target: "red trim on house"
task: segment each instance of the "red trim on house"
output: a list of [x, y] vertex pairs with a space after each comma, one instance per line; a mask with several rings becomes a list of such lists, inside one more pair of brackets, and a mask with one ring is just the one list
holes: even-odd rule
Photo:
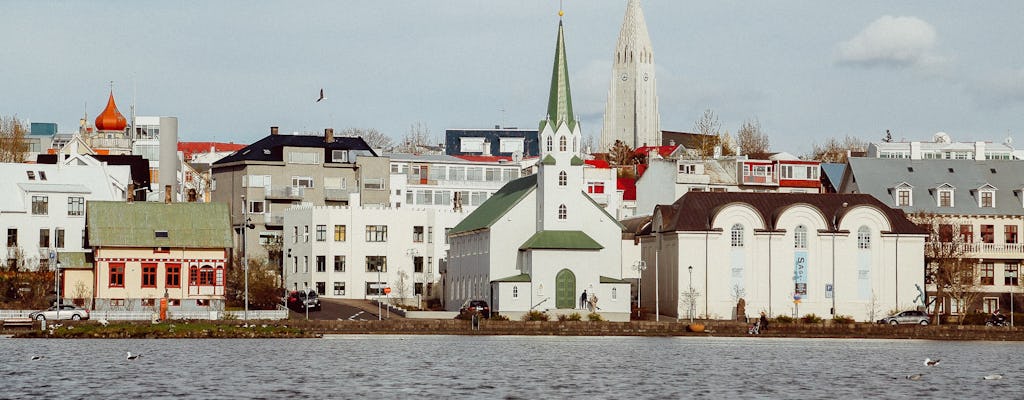
[[[181, 263], [166, 263], [165, 266], [165, 287], [170, 288], [181, 288]], [[172, 267], [175, 270], [172, 274]], [[172, 285], [172, 276], [174, 282]]]
[[157, 275], [158, 263], [142, 263], [141, 268], [141, 288], [157, 288]]
[[[113, 288], [125, 288], [125, 263], [109, 263], [108, 266], [108, 287]], [[115, 273], [120, 277], [116, 280], [114, 279]]]

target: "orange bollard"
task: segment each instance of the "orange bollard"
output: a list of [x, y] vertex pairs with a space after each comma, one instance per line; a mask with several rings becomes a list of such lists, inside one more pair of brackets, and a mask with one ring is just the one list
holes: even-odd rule
[[163, 297], [160, 301], [160, 319], [162, 320], [166, 320], [167, 318], [168, 304], [168, 299]]

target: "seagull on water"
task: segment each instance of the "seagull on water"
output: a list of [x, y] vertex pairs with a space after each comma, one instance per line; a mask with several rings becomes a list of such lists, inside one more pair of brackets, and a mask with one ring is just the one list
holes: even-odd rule
[[[35, 355], [31, 357], [31, 360], [39, 360], [43, 358], [43, 356]], [[987, 376], [986, 379], [988, 379]]]
[[926, 358], [926, 359], [923, 364], [926, 366], [935, 366], [939, 364], [941, 360], [940, 359], [932, 360], [930, 358]]
[[985, 380], [999, 380], [1003, 378], [1004, 377], [1000, 374], [993, 374], [982, 377]]
[[323, 88], [321, 88], [320, 91], [319, 98], [314, 102], [319, 102], [325, 99], [325, 97]]
[[134, 360], [142, 356], [139, 354], [133, 355], [132, 353], [128, 352], [126, 352], [126, 359], [129, 360]]
[[108, 320], [104, 319], [98, 319], [97, 321], [100, 325], [104, 326], [108, 326], [109, 322]]
[[906, 379], [916, 381], [921, 380], [923, 376], [923, 374], [915, 374], [911, 375], [908, 375], [907, 374]]

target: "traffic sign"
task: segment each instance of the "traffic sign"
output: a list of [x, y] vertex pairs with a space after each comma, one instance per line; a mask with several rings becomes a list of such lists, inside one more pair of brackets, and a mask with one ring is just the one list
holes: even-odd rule
[[384, 289], [384, 293], [386, 294], [390, 294], [391, 290], [391, 288], [389, 287], [385, 287]]

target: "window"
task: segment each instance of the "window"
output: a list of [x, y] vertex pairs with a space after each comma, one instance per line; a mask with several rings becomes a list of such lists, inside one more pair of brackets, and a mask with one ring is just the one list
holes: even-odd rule
[[141, 305], [145, 307], [153, 307], [155, 304], [155, 299], [151, 298], [145, 298], [141, 299]]
[[1019, 264], [1013, 263], [1008, 263], [1004, 265], [1004, 285], [1009, 286], [1017, 286], [1019, 282]]
[[951, 242], [953, 239], [953, 226], [950, 224], [940, 224], [938, 233], [940, 242]]
[[316, 256], [316, 272], [326, 272], [326, 256]]
[[558, 177], [558, 186], [567, 186], [567, 173], [564, 171], [560, 171]]
[[614, 300], [612, 301], [617, 300], [617, 288], [613, 287], [611, 290], [611, 299]]
[[939, 190], [939, 207], [952, 207], [953, 203], [952, 202], [952, 190]]
[[366, 225], [366, 242], [387, 242], [387, 225]]
[[345, 272], [346, 256], [342, 255], [337, 255], [335, 256], [334, 257], [334, 271], [337, 272]]
[[413, 269], [414, 273], [423, 273], [423, 257], [421, 256], [414, 256], [413, 259]]
[[212, 286], [216, 285], [215, 271], [213, 267], [209, 265], [205, 265], [199, 268], [198, 285], [203, 286]]
[[962, 238], [965, 243], [974, 243], [973, 229], [973, 225], [960, 225], [960, 233]]
[[180, 264], [165, 264], [166, 273], [165, 282], [165, 286], [171, 288], [180, 288]]
[[1009, 244], [1013, 244], [1017, 243], [1017, 235], [1018, 227], [1015, 225], [1005, 225], [1004, 228], [1004, 239], [1005, 243]]
[[316, 228], [316, 241], [318, 242], [322, 242], [326, 241], [326, 225], [317, 225]]
[[65, 246], [65, 230], [62, 228], [56, 228], [55, 231], [55, 247], [58, 248], [64, 248]]
[[549, 135], [546, 140], [546, 151], [549, 152], [553, 151], [553, 140]]
[[68, 209], [67, 216], [83, 216], [85, 209], [85, 201], [83, 197], [68, 197]]
[[744, 227], [740, 224], [734, 224], [731, 228], [731, 247], [735, 248], [744, 246]]
[[990, 190], [980, 191], [980, 207], [986, 208], [990, 208], [994, 207], [994, 192]]
[[48, 228], [41, 228], [39, 236], [39, 248], [50, 248], [50, 232]]
[[310, 266], [309, 260], [309, 256], [304, 256], [304, 268], [303, 272], [308, 273], [309, 271], [309, 264]]
[[861, 226], [858, 230], [857, 239], [858, 249], [862, 249], [866, 250], [871, 248], [871, 233], [869, 228], [865, 226]]
[[28, 179], [29, 180], [34, 180], [36, 179], [35, 175], [35, 171], [26, 171]]
[[983, 243], [994, 243], [994, 225], [981, 225], [981, 239]]
[[153, 263], [143, 263], [142, 266], [141, 287], [146, 288], [155, 288], [157, 281], [156, 277], [157, 273], [157, 264]]
[[807, 228], [802, 225], [798, 225], [794, 231], [794, 248], [799, 249], [807, 249]]
[[563, 151], [563, 152], [567, 150], [567, 140], [565, 136], [561, 136], [559, 142], [559, 151]]
[[561, 220], [566, 220], [567, 218], [567, 207], [563, 204], [559, 205], [558, 212], [558, 219]]
[[124, 299], [118, 299], [112, 298], [109, 303], [111, 307], [122, 307], [126, 304]]
[[897, 191], [898, 195], [898, 203], [897, 205], [902, 207], [907, 206], [911, 206], [911, 191], [908, 189], [901, 189]]
[[678, 167], [679, 173], [684, 174], [695, 174], [696, 172], [696, 166], [692, 164], [680, 164]]
[[48, 215], [48, 196], [32, 196], [32, 215]]
[[117, 287], [124, 288], [124, 283], [125, 263], [110, 263], [108, 269], [109, 267], [109, 287]]
[[991, 313], [999, 309], [999, 299], [994, 297], [984, 297], [983, 300], [983, 312], [987, 313]]
[[518, 286], [513, 286], [512, 295], [513, 298], [518, 298]]
[[316, 291], [318, 295], [322, 296], [326, 294], [326, 282], [315, 282]]
[[196, 306], [201, 307], [207, 307], [210, 305], [210, 301], [207, 299], [196, 299]]
[[293, 227], [293, 235], [294, 243], [298, 243], [299, 239], [299, 230], [298, 226], [294, 226], [296, 227]]
[[605, 191], [605, 186], [604, 182], [588, 182], [587, 189], [587, 193], [598, 194], [603, 194]]
[[334, 225], [334, 241], [338, 242], [342, 242], [346, 241], [346, 225]]
[[332, 150], [332, 162], [338, 162], [343, 163], [348, 162], [348, 150]]
[[427, 227], [427, 243], [433, 243], [433, 227]]
[[993, 263], [981, 263], [979, 269], [980, 267], [980, 285], [994, 285], [995, 270]]
[[261, 214], [265, 213], [265, 201], [249, 201], [249, 208], [248, 212], [252, 214]]
[[365, 287], [365, 294], [370, 295], [383, 296], [383, 289], [386, 285], [386, 282], [366, 282]]
[[314, 183], [312, 177], [306, 177], [294, 176], [290, 179], [292, 179], [292, 187], [307, 188], [314, 188]]
[[414, 226], [413, 229], [413, 242], [415, 242], [419, 243], [424, 241], [424, 231], [423, 226]]
[[345, 294], [345, 282], [334, 282], [334, 295], [339, 296], [344, 296]]
[[8, 228], [7, 233], [7, 247], [18, 247], [18, 230], [15, 228]]
[[384, 190], [384, 185], [383, 180], [379, 178], [365, 178], [363, 182], [363, 188], [370, 190]]
[[387, 272], [386, 256], [366, 256], [366, 272]]

